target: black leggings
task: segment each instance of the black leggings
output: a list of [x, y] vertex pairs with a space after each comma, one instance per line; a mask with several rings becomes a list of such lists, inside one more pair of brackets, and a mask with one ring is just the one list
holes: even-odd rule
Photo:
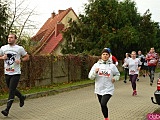
[[9, 89], [9, 94], [8, 101], [13, 101], [15, 96], [15, 95], [19, 98], [23, 97], [22, 96], [22, 94], [15, 88], [17, 88], [20, 77], [20, 74], [15, 74], [17, 75], [5, 75], [5, 78], [7, 86]]
[[124, 68], [125, 80], [127, 80], [127, 76], [129, 75], [129, 69], [128, 68]]
[[138, 76], [138, 74], [133, 74], [135, 75], [130, 75], [130, 79], [132, 84], [132, 89], [135, 90], [136, 90], [136, 80]]
[[101, 96], [103, 95], [99, 95], [97, 94], [99, 102], [101, 106], [101, 108], [104, 118], [108, 118], [108, 109], [107, 104], [112, 95], [108, 94]]

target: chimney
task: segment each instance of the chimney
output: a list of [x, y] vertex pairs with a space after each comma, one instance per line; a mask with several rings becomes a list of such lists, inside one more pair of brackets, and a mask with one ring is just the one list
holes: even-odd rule
[[64, 27], [64, 24], [63, 24], [59, 22], [57, 22], [57, 24], [55, 26], [55, 37], [57, 37], [57, 36], [61, 31]]
[[55, 12], [52, 12], [51, 14], [51, 18], [54, 18], [56, 16]]
[[62, 12], [66, 10], [58, 10], [58, 14], [62, 13]]

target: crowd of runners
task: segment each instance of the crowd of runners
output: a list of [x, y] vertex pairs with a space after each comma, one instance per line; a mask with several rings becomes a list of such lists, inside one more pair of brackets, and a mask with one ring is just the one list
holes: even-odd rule
[[[129, 66], [127, 65], [125, 65], [129, 59], [135, 59], [135, 58], [139, 59], [140, 63], [139, 65], [140, 67], [138, 74], [137, 78], [136, 76], [136, 81], [139, 81], [139, 76], [142, 75], [144, 77], [149, 76], [150, 80], [150, 85], [152, 86], [154, 79], [154, 75], [155, 69], [157, 65], [159, 62], [159, 57], [157, 53], [156, 53], [154, 48], [152, 47], [146, 55], [142, 54], [143, 53], [139, 50], [137, 53], [137, 55], [135, 51], [136, 56], [133, 58], [132, 54], [126, 53], [126, 57], [125, 57], [123, 66], [124, 68], [124, 73], [125, 77], [124, 79], [124, 83], [127, 83], [127, 76], [129, 76], [132, 74], [130, 73], [129, 75]], [[131, 81], [130, 79], [129, 77], [129, 81]]]
[[[105, 120], [109, 120], [108, 115], [108, 109], [107, 104], [109, 100], [112, 96], [114, 92], [114, 82], [117, 80], [119, 80], [120, 74], [120, 73], [117, 67], [116, 66], [118, 65], [118, 61], [116, 57], [111, 54], [111, 50], [108, 48], [104, 48], [101, 53], [101, 57], [92, 67], [89, 73], [88, 77], [93, 80], [95, 80], [95, 94], [97, 94], [97, 97], [101, 107], [101, 110]], [[152, 47], [146, 55], [143, 55], [141, 51], [138, 51], [136, 54], [136, 51], [132, 51], [131, 53], [126, 53], [125, 56], [124, 61], [122, 66], [124, 69], [125, 78], [123, 82], [126, 83], [127, 83], [127, 77], [128, 75], [128, 80], [129, 82], [130, 80], [133, 91], [132, 96], [136, 96], [137, 94], [136, 81], [140, 81], [139, 77], [142, 73], [143, 77], [145, 77], [149, 76], [150, 80], [150, 85], [152, 86], [154, 79], [154, 75], [155, 69], [159, 60], [158, 54], [156, 53], [154, 48]]]

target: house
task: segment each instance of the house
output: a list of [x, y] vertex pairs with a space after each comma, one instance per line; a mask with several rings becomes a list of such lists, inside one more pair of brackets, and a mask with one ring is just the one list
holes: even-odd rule
[[32, 37], [32, 40], [37, 42], [38, 44], [36, 49], [33, 54], [51, 54], [62, 55], [61, 50], [62, 50], [61, 45], [63, 45], [65, 42], [61, 33], [61, 31], [68, 27], [68, 25], [69, 21], [74, 20], [78, 20], [78, 18], [76, 14], [72, 8], [69, 8], [65, 10], [60, 10], [59, 9], [58, 14], [52, 13], [51, 16], [44, 24], [36, 34], [36, 35]]

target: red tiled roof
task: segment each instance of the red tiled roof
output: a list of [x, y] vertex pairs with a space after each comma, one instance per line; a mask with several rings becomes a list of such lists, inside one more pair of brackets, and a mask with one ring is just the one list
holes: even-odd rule
[[63, 40], [62, 35], [60, 32], [64, 29], [64, 24], [60, 23], [57, 23], [55, 26], [55, 30], [52, 34], [51, 32], [51, 35], [48, 39], [46, 43], [45, 41], [45, 44], [41, 47], [41, 51], [38, 53], [43, 54], [49, 54], [53, 52], [51, 51], [54, 51], [60, 42]]
[[54, 18], [50, 17], [40, 29], [35, 36], [36, 36], [46, 30], [47, 30], [46, 35], [45, 33], [45, 38], [43, 39], [46, 39], [54, 29], [54, 28], [56, 24], [56, 23], [61, 22], [61, 21], [66, 15], [71, 9], [72, 11], [72, 8], [70, 8], [68, 9], [63, 11], [59, 14], [55, 15], [55, 17]]
[[[59, 10], [59, 14], [55, 15], [54, 17], [50, 17], [40, 29], [35, 36], [32, 37], [32, 40], [39, 41], [41, 42], [39, 48], [34, 52], [37, 53], [44, 53], [45, 50], [47, 54], [48, 53], [49, 53], [51, 52], [47, 51], [47, 48], [46, 47], [49, 46], [55, 46], [54, 43], [54, 42], [51, 43], [53, 44], [49, 45], [48, 45], [52, 40], [53, 42], [53, 36], [55, 35], [53, 35], [55, 32], [55, 27], [57, 23], [60, 23], [63, 18], [72, 10], [74, 12], [72, 8], [68, 8], [67, 10]], [[60, 35], [56, 36], [58, 37]], [[57, 39], [58, 39], [58, 38], [54, 38]], [[59, 41], [61, 40], [56, 40]], [[54, 50], [53, 48], [52, 51]], [[51, 37], [52, 39], [50, 39]], [[46, 46], [45, 48], [44, 46], [45, 46]], [[48, 49], [49, 50], [49, 47]]]
[[49, 54], [53, 52], [56, 48], [58, 45], [63, 39], [62, 36], [63, 38], [62, 34], [60, 34], [56, 37], [55, 35], [52, 35], [50, 39], [48, 40], [46, 46], [45, 44], [44, 48], [41, 49], [40, 54]]

